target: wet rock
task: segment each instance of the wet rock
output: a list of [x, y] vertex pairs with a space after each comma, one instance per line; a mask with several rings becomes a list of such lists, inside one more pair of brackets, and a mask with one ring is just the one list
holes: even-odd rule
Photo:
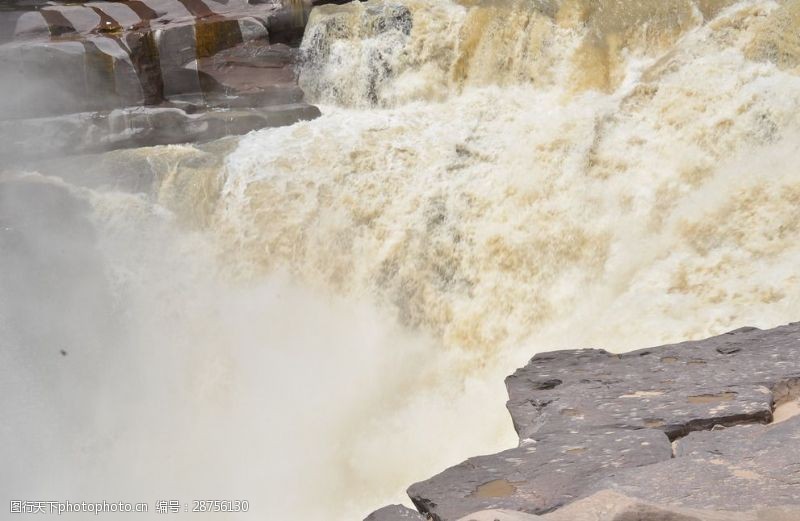
[[206, 102], [218, 106], [259, 106], [302, 102], [304, 94], [295, 81], [294, 64], [296, 60], [296, 49], [283, 44], [265, 45], [255, 42], [250, 42], [217, 53], [212, 56], [198, 59], [186, 66], [198, 72], [207, 82], [204, 87], [206, 95]]
[[309, 120], [318, 116], [320, 111], [315, 107], [301, 102], [257, 108], [212, 109], [195, 112], [175, 107], [137, 107], [106, 112], [82, 113], [42, 118], [0, 121], [0, 135], [7, 136], [0, 141], [0, 155], [9, 160], [22, 160], [69, 154], [84, 154], [101, 152], [114, 149], [193, 142], [203, 142], [231, 135], [240, 135], [257, 129], [289, 125], [301, 120]]
[[575, 350], [539, 354], [505, 381], [510, 396], [507, 406], [520, 439], [520, 446], [494, 455], [472, 458], [408, 489], [418, 509], [438, 520], [453, 520], [477, 511], [496, 508], [542, 515], [600, 491], [611, 490], [649, 505], [597, 519], [616, 521], [666, 519], [685, 520], [672, 512], [674, 506], [710, 511], [748, 512], [758, 508], [800, 506], [800, 415], [772, 425], [774, 406], [797, 399], [800, 389], [800, 324], [792, 324], [765, 331], [749, 327], [704, 340], [658, 347], [618, 355], [600, 350]]
[[390, 505], [375, 511], [366, 517], [364, 521], [424, 521], [426, 518], [417, 512], [401, 505]]
[[[69, 185], [89, 188], [96, 191], [109, 191], [139, 193], [158, 199], [179, 217], [183, 211], [204, 212], [216, 203], [215, 190], [202, 180], [216, 180], [218, 171], [223, 167], [224, 158], [235, 149], [238, 141], [235, 137], [204, 142], [173, 147], [168, 150], [156, 150], [140, 147], [90, 154], [46, 158], [39, 161], [26, 161], [26, 168], [47, 177], [63, 179]], [[158, 190], [164, 182], [186, 201], [178, 206], [174, 201], [164, 202], [165, 191]], [[13, 165], [7, 168], [0, 167], [0, 176], [13, 175], [16, 169]], [[198, 195], [195, 191], [202, 191], [203, 195]]]
[[[6, 28], [0, 46], [0, 86], [5, 94], [0, 99], [0, 121], [15, 121], [68, 116], [67, 120], [82, 120], [85, 113], [98, 112], [90, 117], [105, 121], [113, 111], [135, 114], [129, 109], [142, 106], [184, 110], [188, 114], [210, 111], [202, 123], [212, 128], [210, 132], [198, 131], [197, 118], [178, 117], [179, 125], [168, 131], [171, 136], [144, 140], [151, 143], [201, 140], [227, 125], [235, 133], [239, 127], [250, 131], [256, 123], [269, 126], [274, 119], [244, 113], [227, 119], [225, 126], [220, 124], [219, 109], [258, 109], [293, 106], [297, 111], [295, 119], [306, 118], [316, 112], [305, 104], [295, 77], [296, 52], [311, 4], [300, 0], [249, 2], [245, 0], [174, 2], [143, 0], [135, 2], [47, 2], [13, 5], [0, 10], [0, 28]], [[112, 134], [96, 134], [103, 125], [91, 125], [93, 137], [102, 140], [104, 146], [128, 146], [128, 139], [119, 139], [112, 129]], [[42, 150], [70, 151], [58, 143]], [[72, 123], [54, 122], [56, 130]], [[151, 128], [145, 133], [155, 135], [162, 129]], [[37, 122], [25, 122], [22, 126], [37, 127]], [[158, 124], [166, 115], [149, 119]], [[141, 117], [134, 126], [140, 131]], [[189, 131], [179, 138], [182, 128]]]

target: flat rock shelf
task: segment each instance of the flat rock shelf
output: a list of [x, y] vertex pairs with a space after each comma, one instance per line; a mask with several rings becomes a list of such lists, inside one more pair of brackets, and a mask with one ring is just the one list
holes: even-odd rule
[[[800, 519], [800, 421], [798, 401], [800, 397], [800, 322], [768, 330], [743, 328], [712, 338], [616, 354], [594, 349], [559, 351], [539, 354], [505, 380], [509, 395], [507, 406], [520, 439], [519, 446], [496, 454], [471, 458], [407, 489], [419, 512], [436, 521], [590, 520], [595, 521], [787, 521]], [[399, 514], [380, 519], [400, 519]]]

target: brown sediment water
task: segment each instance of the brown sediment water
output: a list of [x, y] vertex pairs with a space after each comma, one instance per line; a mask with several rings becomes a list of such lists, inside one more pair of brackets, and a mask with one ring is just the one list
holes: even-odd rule
[[477, 489], [473, 492], [472, 496], [481, 498], [506, 497], [512, 495], [516, 492], [516, 487], [511, 483], [504, 479], [500, 479], [485, 483], [477, 487]]

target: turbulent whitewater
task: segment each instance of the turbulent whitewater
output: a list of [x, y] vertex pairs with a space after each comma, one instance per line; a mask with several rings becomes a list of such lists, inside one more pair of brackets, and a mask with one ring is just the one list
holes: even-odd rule
[[[80, 388], [114, 418], [93, 417], [71, 434], [83, 448], [57, 458], [61, 474], [87, 467], [84, 480], [66, 487], [55, 470], [50, 485], [71, 494], [244, 495], [264, 518], [354, 519], [390, 501], [403, 501], [403, 488], [471, 455], [511, 447], [516, 439], [505, 411], [502, 378], [536, 352], [553, 348], [600, 347], [617, 351], [710, 335], [745, 325], [766, 327], [796, 320], [800, 296], [800, 75], [800, 2], [700, 0], [371, 1], [313, 10], [302, 46], [301, 87], [324, 110], [320, 119], [253, 133], [215, 147], [174, 146], [116, 153], [119, 162], [143, 157], [161, 175], [156, 192], [149, 197], [99, 189], [70, 188], [90, 204], [101, 256], [124, 328], [109, 336], [120, 368]], [[43, 471], [29, 470], [26, 486], [47, 492]], [[124, 479], [110, 480], [107, 465], [129, 468]], [[17, 376], [33, 370], [7, 354]], [[26, 441], [32, 451], [55, 442], [35, 437]]]

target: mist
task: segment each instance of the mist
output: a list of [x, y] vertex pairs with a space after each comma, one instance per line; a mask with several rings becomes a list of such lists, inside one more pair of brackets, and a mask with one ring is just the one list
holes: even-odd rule
[[[191, 511], [193, 499], [236, 499], [249, 501], [248, 519], [291, 514], [302, 519], [353, 519], [378, 502], [402, 500], [403, 484], [420, 478], [445, 461], [464, 457], [479, 444], [498, 439], [497, 423], [469, 416], [465, 407], [484, 402], [502, 418], [504, 393], [500, 374], [494, 385], [465, 381], [443, 390], [441, 382], [460, 355], [439, 350], [432, 339], [399, 326], [374, 305], [303, 288], [281, 273], [237, 283], [230, 265], [220, 266], [212, 238], [180, 226], [172, 213], [139, 194], [89, 191], [38, 174], [2, 180], [2, 193], [2, 363], [0, 408], [6, 420], [0, 438], [4, 468], [0, 483], [5, 499], [148, 502], [152, 513], [155, 501], [177, 499]], [[419, 391], [432, 386], [443, 391], [431, 396]], [[460, 434], [452, 430], [453, 421], [466, 429]], [[430, 432], [446, 434], [444, 443]]]

